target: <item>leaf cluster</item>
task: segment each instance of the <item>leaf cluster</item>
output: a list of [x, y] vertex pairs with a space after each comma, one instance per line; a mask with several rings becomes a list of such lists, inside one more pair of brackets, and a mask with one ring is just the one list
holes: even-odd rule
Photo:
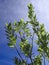
[[[49, 41], [49, 36], [48, 31], [47, 33], [44, 27], [44, 24], [40, 24], [36, 18], [36, 14], [34, 13], [34, 9], [31, 3], [30, 5], [29, 3], [28, 8], [28, 13], [29, 21], [24, 22], [24, 21], [23, 17], [22, 20], [21, 18], [19, 22], [14, 22], [13, 24], [11, 23], [8, 24], [7, 22], [6, 26], [6, 30], [5, 30], [8, 41], [8, 46], [12, 47], [16, 47], [16, 43], [17, 38], [21, 39], [20, 43], [19, 44], [21, 52], [23, 52], [23, 53], [25, 56], [25, 58], [29, 58], [31, 62], [32, 63], [28, 64], [26, 61], [28, 60], [24, 61], [24, 59], [22, 59], [22, 57], [18, 50], [17, 49], [17, 47], [16, 50], [17, 50], [18, 54], [21, 58], [21, 60], [18, 59], [20, 58], [15, 58], [15, 64], [17, 65], [42, 65], [42, 61], [43, 59], [41, 58], [44, 58], [44, 61], [46, 57], [49, 58], [49, 49], [48, 45]], [[39, 54], [34, 56], [35, 52], [33, 55], [32, 51], [33, 53], [33, 44], [34, 44], [33, 40], [34, 42], [34, 38], [35, 34], [37, 37], [37, 41], [35, 38], [36, 43], [38, 46], [37, 52], [39, 52]], [[33, 32], [33, 34], [31, 34], [30, 28], [27, 27], [29, 22], [30, 25], [31, 24]], [[27, 39], [32, 37], [33, 39], [30, 40], [32, 40], [32, 44], [28, 42], [31, 41]], [[19, 35], [18, 37], [17, 33], [19, 33]], [[32, 58], [32, 56], [33, 56], [33, 57]], [[45, 65], [45, 62], [44, 63]], [[15, 33], [16, 33], [16, 34], [15, 34]]]

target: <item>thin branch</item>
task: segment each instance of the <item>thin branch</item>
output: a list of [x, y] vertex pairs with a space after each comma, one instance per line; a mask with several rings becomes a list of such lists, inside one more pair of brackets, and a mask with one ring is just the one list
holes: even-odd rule
[[33, 45], [34, 33], [33, 31], [32, 43], [31, 53], [29, 57], [30, 57], [31, 63], [32, 61], [32, 57]]
[[32, 42], [32, 46], [31, 51], [33, 51], [33, 43], [34, 35], [34, 31], [33, 33]]
[[46, 65], [45, 58], [45, 52], [43, 57], [44, 61], [44, 65]]
[[15, 45], [15, 47], [17, 52], [22, 61], [24, 61], [18, 50], [17, 49]]

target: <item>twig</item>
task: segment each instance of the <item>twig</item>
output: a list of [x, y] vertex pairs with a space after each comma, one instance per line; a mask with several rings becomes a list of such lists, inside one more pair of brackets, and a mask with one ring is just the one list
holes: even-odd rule
[[16, 47], [15, 45], [16, 50], [22, 61], [24, 61], [22, 57]]

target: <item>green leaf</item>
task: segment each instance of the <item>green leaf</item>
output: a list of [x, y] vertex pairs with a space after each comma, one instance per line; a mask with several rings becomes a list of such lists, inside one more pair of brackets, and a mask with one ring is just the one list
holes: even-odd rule
[[42, 32], [41, 35], [44, 36], [45, 34], [45, 32]]
[[8, 23], [6, 23], [6, 27], [8, 27]]
[[35, 56], [34, 61], [34, 65], [42, 65], [41, 58], [40, 56]]
[[30, 48], [32, 47], [31, 44], [28, 44], [28, 40], [24, 41], [26, 42], [21, 42], [20, 45], [21, 50], [25, 53], [25, 56], [28, 56], [30, 53]]
[[15, 46], [11, 43], [8, 43], [9, 48], [10, 47], [14, 47]]
[[38, 50], [39, 52], [43, 52], [43, 49], [39, 47]]
[[47, 38], [49, 41], [49, 35], [48, 33]]
[[22, 19], [21, 17], [20, 22], [23, 23], [24, 21], [23, 17]]
[[39, 40], [38, 40], [35, 41], [39, 46], [40, 42]]

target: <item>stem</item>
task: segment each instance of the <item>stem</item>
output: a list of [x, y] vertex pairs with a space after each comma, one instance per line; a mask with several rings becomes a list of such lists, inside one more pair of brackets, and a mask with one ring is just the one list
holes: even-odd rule
[[44, 59], [44, 65], [46, 65], [45, 60], [45, 52], [43, 57]]
[[24, 61], [22, 57], [16, 47], [15, 45], [16, 50], [22, 61]]
[[32, 59], [30, 55], [31, 64], [32, 63]]
[[33, 32], [32, 43], [31, 53], [33, 50], [33, 42], [34, 36], [34, 32]]
[[32, 43], [31, 53], [29, 57], [31, 61], [32, 64], [32, 57], [33, 45], [34, 33], [33, 31]]

